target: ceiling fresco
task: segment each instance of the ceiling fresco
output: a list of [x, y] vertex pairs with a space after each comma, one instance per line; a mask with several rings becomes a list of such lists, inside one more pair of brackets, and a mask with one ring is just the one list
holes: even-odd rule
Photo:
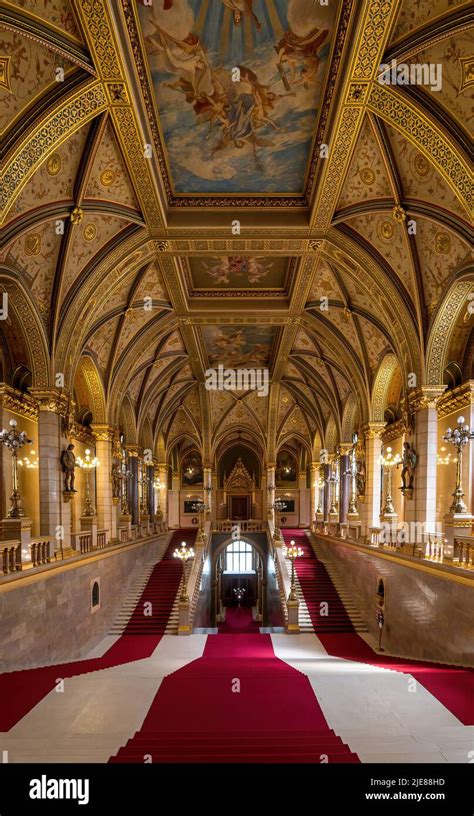
[[252, 256], [243, 257], [239, 256], [214, 256], [212, 257], [195, 257], [188, 260], [183, 259], [183, 266], [188, 284], [188, 288], [191, 293], [198, 296], [217, 294], [221, 295], [244, 291], [264, 293], [268, 295], [284, 295], [288, 294], [291, 279], [294, 273], [295, 259], [282, 256], [270, 256], [266, 257]]
[[149, 6], [139, 6], [139, 15], [172, 185], [175, 194], [302, 194], [315, 130], [335, 23], [336, 3], [321, 5], [311, 0], [160, 0]]
[[205, 347], [209, 362], [211, 366], [221, 364], [227, 367], [242, 368], [251, 366], [256, 367], [268, 366], [271, 362], [272, 352], [277, 331], [276, 326], [262, 326], [256, 325], [223, 327], [206, 325], [202, 327]]

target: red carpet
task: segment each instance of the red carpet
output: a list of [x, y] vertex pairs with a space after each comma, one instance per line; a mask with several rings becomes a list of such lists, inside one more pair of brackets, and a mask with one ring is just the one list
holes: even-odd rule
[[225, 621], [219, 625], [219, 633], [226, 634], [258, 634], [260, 624], [252, 619], [252, 609], [245, 607], [238, 606], [236, 607], [230, 607], [226, 608]]
[[[163, 680], [140, 731], [109, 761], [143, 763], [145, 754], [151, 755], [153, 762], [203, 762], [207, 763], [250, 762], [320, 763], [327, 756], [329, 762], [354, 763], [359, 760], [328, 726], [307, 677], [289, 666], [275, 656], [270, 635], [242, 634], [238, 635], [219, 634], [208, 636], [203, 656]], [[240, 681], [240, 692], [234, 691], [236, 681]]]
[[[54, 688], [59, 677], [64, 679], [150, 657], [160, 641], [165, 629], [180, 583], [182, 572], [182, 565], [173, 556], [174, 549], [184, 540], [193, 544], [196, 531], [178, 530], [174, 534], [163, 558], [155, 567], [123, 634], [102, 657], [71, 662], [49, 666], [0, 674], [0, 698], [7, 703], [0, 708], [0, 731], [8, 731]], [[153, 614], [149, 617], [143, 616], [144, 602], [151, 601], [153, 605]]]
[[[304, 531], [298, 529], [282, 531], [287, 546], [292, 538], [304, 551], [304, 556], [295, 561], [295, 568], [314, 628], [325, 649], [330, 655], [410, 674], [455, 716], [465, 725], [474, 725], [474, 673], [471, 669], [455, 668], [446, 665], [393, 657], [376, 652], [355, 632], [351, 622], [339, 599], [339, 605], [334, 603], [335, 588], [324, 566], [317, 558]], [[319, 613], [319, 599], [329, 601], [329, 625], [325, 625]]]

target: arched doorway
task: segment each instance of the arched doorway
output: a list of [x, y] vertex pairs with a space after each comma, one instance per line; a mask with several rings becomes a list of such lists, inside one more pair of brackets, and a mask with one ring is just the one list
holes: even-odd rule
[[219, 545], [214, 557], [212, 618], [214, 627], [224, 623], [229, 612], [234, 619], [236, 610], [245, 611], [245, 617], [257, 626], [261, 626], [266, 615], [266, 572], [264, 554], [259, 545], [247, 537], [237, 537], [233, 539], [228, 538]]

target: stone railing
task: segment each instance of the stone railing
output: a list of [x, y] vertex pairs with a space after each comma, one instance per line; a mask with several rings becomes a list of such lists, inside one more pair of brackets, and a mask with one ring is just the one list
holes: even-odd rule
[[464, 569], [474, 569], [474, 537], [471, 536], [454, 537], [454, 551], [453, 564]]
[[6, 575], [17, 572], [22, 570], [22, 564], [21, 543], [18, 541], [5, 541], [0, 543], [1, 561], [3, 574]]
[[102, 549], [106, 547], [107, 545], [107, 532], [109, 532], [105, 529], [106, 530], [98, 530], [97, 533], [97, 549]]
[[30, 547], [31, 564], [34, 567], [51, 562], [51, 541], [54, 539], [47, 537], [45, 538], [36, 538], [31, 540]]
[[213, 532], [223, 533], [227, 532], [231, 532], [238, 527], [241, 533], [260, 532], [266, 530], [263, 520], [233, 520], [227, 519], [225, 520], [217, 520], [213, 522]]

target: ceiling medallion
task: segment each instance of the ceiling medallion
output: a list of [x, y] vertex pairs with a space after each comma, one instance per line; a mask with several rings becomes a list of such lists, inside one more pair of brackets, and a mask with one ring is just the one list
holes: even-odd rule
[[392, 223], [388, 221], [382, 221], [379, 226], [379, 230], [381, 237], [385, 240], [392, 240], [394, 233], [394, 227]]
[[48, 174], [52, 176], [56, 176], [59, 172], [62, 165], [62, 161], [61, 157], [59, 153], [54, 153], [48, 158], [46, 167]]
[[463, 57], [458, 59], [461, 69], [461, 84], [459, 89], [459, 93], [467, 87], [474, 84], [474, 58], [471, 56], [467, 57]]
[[10, 79], [10, 68], [11, 56], [0, 56], [0, 87], [4, 87], [8, 90], [11, 90]]
[[102, 172], [100, 177], [100, 181], [103, 186], [108, 186], [112, 185], [115, 180], [116, 176], [115, 172], [111, 169], [107, 169]]
[[83, 234], [86, 241], [92, 241], [96, 236], [97, 232], [97, 228], [94, 223], [90, 222], [91, 223], [86, 224], [83, 231]]
[[417, 152], [413, 160], [413, 168], [415, 172], [418, 176], [422, 178], [427, 176], [429, 172], [430, 166], [428, 161], [423, 154]]
[[374, 183], [375, 179], [375, 175], [374, 171], [370, 168], [366, 167], [361, 170], [359, 175], [362, 181], [365, 185], [370, 186]]
[[435, 236], [435, 250], [436, 254], [440, 255], [449, 253], [451, 248], [451, 241], [450, 236], [446, 233], [442, 232], [438, 232]]
[[27, 256], [35, 256], [39, 254], [41, 250], [42, 241], [39, 233], [33, 233], [25, 237], [25, 252]]

